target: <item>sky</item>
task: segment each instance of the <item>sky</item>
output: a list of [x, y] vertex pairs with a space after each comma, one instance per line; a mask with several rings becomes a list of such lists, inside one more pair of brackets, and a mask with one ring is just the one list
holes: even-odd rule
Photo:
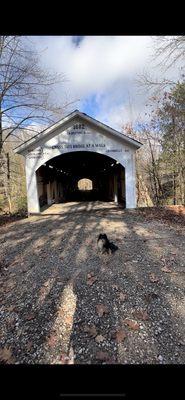
[[[56, 85], [53, 95], [56, 101], [63, 104], [70, 102], [73, 103], [66, 109], [70, 112], [77, 109], [107, 124], [116, 129], [121, 130], [123, 124], [130, 123], [137, 124], [138, 121], [142, 121], [146, 119], [146, 105], [149, 94], [147, 90], [140, 87], [137, 82], [140, 75], [147, 71], [155, 77], [161, 77], [162, 71], [154, 57], [154, 38], [150, 36], [35, 36], [30, 38], [33, 45], [39, 52], [41, 65], [51, 71], [61, 73], [64, 77], [64, 82], [60, 84]], [[168, 71], [165, 76], [175, 80], [179, 75], [179, 67], [176, 66]]]

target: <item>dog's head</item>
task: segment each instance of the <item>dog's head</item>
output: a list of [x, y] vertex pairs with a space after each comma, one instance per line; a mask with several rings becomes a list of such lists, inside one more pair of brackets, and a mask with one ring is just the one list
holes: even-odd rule
[[108, 239], [106, 234], [100, 234], [98, 238], [98, 242], [100, 240], [104, 242], [104, 243], [107, 242]]

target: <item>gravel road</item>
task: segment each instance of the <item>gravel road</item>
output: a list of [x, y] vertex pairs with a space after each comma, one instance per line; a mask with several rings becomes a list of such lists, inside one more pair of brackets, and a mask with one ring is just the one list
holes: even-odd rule
[[[22, 219], [1, 227], [0, 238], [0, 324], [1, 328], [0, 337], [1, 344], [0, 357], [1, 363], [57, 364], [185, 364], [185, 293], [184, 289], [185, 267], [184, 250], [185, 246], [184, 227], [178, 223], [171, 223], [158, 219], [152, 219], [136, 210], [123, 210], [116, 207], [114, 203], [91, 202], [54, 205], [40, 215]], [[119, 247], [115, 254], [98, 254], [96, 243], [99, 233], [106, 233], [111, 241]]]

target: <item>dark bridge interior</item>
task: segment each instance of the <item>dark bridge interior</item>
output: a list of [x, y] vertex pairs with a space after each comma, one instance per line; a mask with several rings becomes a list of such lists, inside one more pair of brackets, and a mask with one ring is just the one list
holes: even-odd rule
[[[78, 151], [80, 152], [72, 152], [58, 156], [49, 161], [38, 169], [37, 174], [38, 190], [40, 205], [51, 204], [54, 202], [81, 201], [93, 201], [97, 200], [104, 201], [115, 201], [124, 204], [125, 202], [125, 172], [123, 167], [113, 159], [108, 156], [93, 152]], [[78, 187], [78, 181], [84, 178], [90, 179], [92, 182], [92, 190], [80, 190]]]

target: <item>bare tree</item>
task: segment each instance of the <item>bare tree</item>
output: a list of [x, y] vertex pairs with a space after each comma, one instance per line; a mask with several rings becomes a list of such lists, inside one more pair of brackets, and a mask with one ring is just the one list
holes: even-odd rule
[[153, 129], [152, 125], [138, 123], [139, 131], [135, 131], [132, 124], [126, 123], [122, 128], [124, 133], [128, 136], [134, 139], [138, 140], [142, 142], [144, 146], [136, 153], [136, 168], [137, 188], [138, 206], [142, 203], [148, 206], [153, 204], [157, 206], [163, 203], [163, 190], [161, 181], [160, 170], [158, 160], [159, 162], [160, 146], [160, 140], [159, 136]]
[[168, 69], [180, 61], [185, 61], [185, 36], [181, 35], [177, 36], [159, 36], [154, 38], [154, 45], [156, 45], [155, 58], [160, 58], [160, 65], [165, 66], [166, 71]]
[[39, 60], [39, 53], [34, 50], [30, 42], [29, 38], [14, 36], [0, 36], [0, 204], [3, 197], [6, 198], [9, 204], [9, 209], [11, 212], [10, 197], [10, 180], [11, 176], [9, 156], [4, 146], [7, 142], [17, 141], [18, 138], [23, 142], [38, 132], [37, 125], [46, 125], [54, 123], [63, 116], [65, 108], [74, 102], [60, 105], [53, 101], [55, 85], [59, 83], [63, 83], [66, 79], [64, 75], [49, 72], [40, 67]]
[[176, 84], [176, 81], [169, 79], [164, 76], [162, 78], [162, 74], [159, 79], [155, 77], [150, 73], [146, 70], [144, 70], [142, 74], [141, 73], [137, 79], [136, 78], [136, 83], [140, 88], [144, 89], [148, 92], [149, 91], [159, 95], [159, 93], [167, 88], [172, 86]]
[[159, 143], [159, 139], [155, 137], [154, 133], [152, 134], [148, 128], [144, 127], [143, 128], [143, 134], [144, 134], [146, 138], [150, 156], [148, 166], [147, 165], [148, 172], [150, 179], [154, 200], [155, 205], [159, 205], [163, 196], [163, 189], [162, 187], [158, 161], [159, 155], [157, 150], [156, 152], [156, 144], [158, 147]]
[[[146, 114], [149, 118], [149, 124], [144, 123], [141, 129], [142, 135], [146, 137], [148, 149], [150, 156], [150, 162], [145, 164], [145, 171], [143, 176], [149, 177], [151, 192], [153, 193], [154, 203], [158, 205], [170, 200], [172, 181], [173, 183], [173, 203], [178, 204], [181, 200], [181, 204], [184, 204], [185, 195], [184, 188], [184, 136], [184, 88], [185, 46], [185, 36], [175, 36], [153, 37], [153, 55], [151, 60], [154, 66], [160, 68], [160, 74], [157, 78], [146, 69], [137, 81], [139, 87], [146, 90], [150, 95], [147, 102], [148, 112]], [[169, 79], [166, 73], [170, 68], [175, 66], [178, 67], [179, 77], [175, 80]], [[157, 139], [161, 145], [161, 154], [159, 158], [153, 146], [155, 142], [155, 133], [158, 135]], [[142, 159], [143, 155], [141, 150], [140, 154]]]
[[65, 79], [64, 75], [48, 72], [39, 66], [39, 55], [31, 46], [28, 39], [24, 37], [12, 36], [0, 36], [0, 154], [4, 143], [10, 136], [18, 136], [16, 134], [30, 125], [34, 128], [29, 127], [29, 131], [35, 132], [34, 124], [41, 123], [50, 124], [61, 118], [64, 110], [70, 104], [56, 105], [51, 99], [51, 95], [56, 83], [63, 82]]
[[153, 37], [153, 54], [151, 60], [155, 67], [159, 67], [161, 70], [161, 77], [157, 78], [152, 74], [145, 69], [141, 75], [135, 80], [139, 87], [146, 88], [147, 91], [151, 90], [158, 94], [160, 89], [160, 91], [170, 87], [175, 86], [177, 82], [165, 76], [165, 74], [171, 67], [175, 66], [179, 66], [179, 80], [182, 80], [184, 78], [185, 58], [185, 36], [163, 36]]

